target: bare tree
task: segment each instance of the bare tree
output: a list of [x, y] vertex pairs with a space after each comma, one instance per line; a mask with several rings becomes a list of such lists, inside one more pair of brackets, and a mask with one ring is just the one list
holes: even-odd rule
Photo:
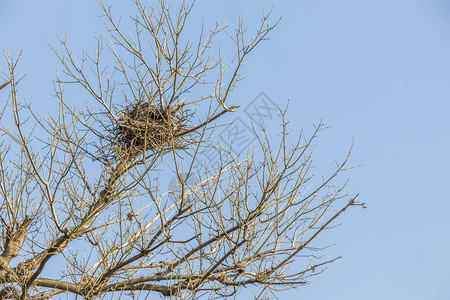
[[[325, 128], [321, 122], [309, 138], [299, 131], [293, 138], [286, 117], [288, 109], [280, 109], [281, 133], [277, 142], [266, 128], [258, 129], [258, 140], [245, 157], [233, 155], [229, 148], [210, 142], [221, 116], [235, 111], [239, 106], [230, 105], [232, 92], [241, 79], [240, 71], [249, 54], [262, 42], [277, 24], [269, 25], [269, 14], [263, 14], [260, 26], [253, 36], [248, 37], [241, 19], [236, 30], [227, 34], [236, 47], [235, 56], [227, 61], [215, 43], [217, 35], [226, 33], [224, 26], [218, 24], [209, 31], [202, 27], [198, 40], [191, 42], [186, 37], [184, 30], [193, 5], [184, 3], [175, 9], [162, 0], [157, 7], [147, 8], [136, 0], [137, 16], [132, 18], [133, 30], [129, 31], [113, 17], [110, 9], [101, 3], [109, 35], [108, 43], [99, 38], [95, 55], [84, 53], [77, 58], [64, 39], [60, 39], [60, 47], [53, 48], [63, 67], [64, 74], [55, 81], [55, 95], [59, 104], [59, 113], [42, 118], [35, 115], [28, 104], [18, 100], [17, 90], [21, 77], [17, 75], [18, 60], [6, 55], [7, 68], [3, 72], [4, 82], [0, 87], [3, 104], [0, 161], [1, 224], [0, 299], [46, 299], [64, 293], [86, 298], [143, 298], [153, 293], [181, 299], [236, 297], [244, 287], [253, 287], [255, 298], [264, 298], [268, 292], [282, 291], [309, 283], [309, 278], [322, 272], [325, 266], [339, 258], [322, 259], [313, 243], [332, 222], [351, 206], [361, 204], [356, 202], [357, 196], [349, 197], [345, 184], [339, 184], [339, 174], [346, 169], [348, 154], [328, 176], [318, 181], [312, 180], [312, 156], [316, 135]], [[197, 158], [203, 151], [211, 149], [219, 154], [219, 168], [199, 163]], [[69, 101], [65, 88], [75, 86], [83, 88], [77, 101]], [[174, 176], [178, 184], [167, 190], [165, 182]], [[13, 126], [8, 126], [5, 111], [12, 111]], [[81, 99], [88, 99], [87, 106], [79, 107]]]

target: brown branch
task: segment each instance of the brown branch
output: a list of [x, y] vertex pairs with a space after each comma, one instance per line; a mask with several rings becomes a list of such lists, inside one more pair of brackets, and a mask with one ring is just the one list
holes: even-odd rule
[[11, 81], [9, 81], [5, 83], [0, 86], [0, 90], [1, 90], [7, 86]]
[[332, 217], [323, 225], [304, 243], [295, 251], [281, 262], [277, 265], [269, 270], [267, 274], [271, 274], [281, 267], [285, 265], [294, 257], [301, 251], [309, 245], [323, 230], [327, 228], [330, 223], [331, 223], [337, 218], [345, 211], [351, 206], [356, 205], [360, 205], [355, 202], [359, 195], [358, 193], [355, 197], [351, 198], [347, 204]]
[[56, 289], [63, 291], [70, 292], [83, 296], [83, 286], [80, 284], [76, 284], [53, 279], [40, 278], [36, 278], [35, 282], [33, 283], [37, 286], [49, 288]]
[[193, 290], [195, 290], [198, 288], [206, 281], [213, 271], [217, 269], [230, 255], [235, 253], [235, 251], [245, 243], [248, 241], [244, 239], [238, 243], [236, 243], [234, 247], [231, 249], [220, 259], [206, 272], [203, 274], [199, 281], [195, 283]]
[[[161, 227], [158, 231], [153, 237], [146, 247], [138, 254], [116, 265], [107, 271], [99, 278], [97, 282], [100, 283], [105, 281], [115, 274], [117, 271], [141, 258], [146, 256], [155, 250], [151, 248], [156, 241], [162, 233], [166, 231], [171, 225], [174, 222], [179, 218], [187, 211], [190, 209], [190, 205], [184, 208], [179, 210], [177, 214], [176, 214]], [[161, 245], [156, 245], [158, 246], [154, 248], [159, 248]]]
[[197, 130], [207, 125], [215, 120], [224, 114], [228, 112], [234, 112], [236, 109], [237, 108], [241, 107], [239, 105], [237, 106], [233, 106], [223, 110], [217, 114], [211, 117], [206, 121], [200, 124], [187, 129], [182, 131], [176, 135], [174, 136], [177, 137], [182, 136], [188, 134]]
[[22, 243], [28, 231], [28, 228], [31, 223], [32, 219], [26, 216], [21, 224], [17, 224], [18, 228], [14, 231], [14, 225], [7, 225], [3, 219], [1, 219], [2, 223], [6, 230], [6, 238], [3, 250], [3, 252], [0, 256], [2, 260], [2, 264], [4, 263], [8, 265], [14, 257], [16, 257], [21, 248]]
[[11, 285], [9, 286], [7, 286], [0, 291], [0, 299], [18, 299], [20, 292], [17, 288]]
[[126, 291], [135, 291], [144, 290], [149, 291], [158, 292], [165, 296], [170, 296], [175, 295], [174, 290], [175, 292], [175, 289], [167, 286], [151, 284], [146, 283], [142, 284], [136, 284], [132, 285], [119, 283], [117, 284], [112, 284], [105, 286], [107, 287], [102, 288], [102, 292]]
[[50, 299], [55, 296], [59, 294], [66, 292], [62, 290], [54, 290], [54, 291], [43, 293], [40, 294], [35, 296], [29, 297], [29, 300], [45, 300]]
[[187, 260], [194, 254], [200, 250], [206, 247], [212, 243], [221, 239], [231, 233], [235, 231], [241, 227], [241, 225], [237, 225], [224, 232], [223, 232], [217, 235], [202, 243], [190, 251], [183, 257], [175, 263], [170, 265], [165, 271], [159, 272], [158, 271], [157, 275], [163, 275], [171, 273], [174, 269]]

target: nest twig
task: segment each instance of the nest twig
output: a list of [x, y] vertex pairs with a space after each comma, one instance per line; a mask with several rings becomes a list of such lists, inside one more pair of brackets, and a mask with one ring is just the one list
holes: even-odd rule
[[142, 101], [137, 101], [127, 107], [122, 111], [119, 121], [114, 124], [110, 130], [111, 140], [115, 140], [115, 152], [129, 156], [134, 156], [150, 150], [158, 150], [175, 147], [179, 148], [183, 147], [184, 139], [180, 134], [185, 129], [189, 116], [188, 111], [184, 109], [184, 104], [180, 103], [162, 108]]

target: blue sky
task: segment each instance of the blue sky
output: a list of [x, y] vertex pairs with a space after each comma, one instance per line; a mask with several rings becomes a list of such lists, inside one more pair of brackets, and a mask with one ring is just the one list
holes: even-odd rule
[[[372, 1], [350, 0], [285, 1], [275, 2], [274, 16], [282, 16], [282, 21], [268, 40], [253, 53], [243, 72], [246, 78], [234, 95], [235, 99], [250, 101], [263, 91], [273, 100], [284, 104], [290, 98], [292, 128], [304, 128], [311, 131], [312, 125], [322, 119], [332, 127], [319, 138], [317, 158], [323, 170], [335, 160], [343, 157], [354, 136], [355, 142], [352, 163], [364, 166], [348, 173], [353, 191], [360, 193], [360, 200], [367, 203], [368, 210], [354, 209], [340, 219], [341, 226], [322, 237], [324, 244], [337, 243], [329, 252], [344, 257], [316, 279], [321, 282], [279, 296], [287, 299], [450, 299], [450, 223], [448, 215], [450, 208], [450, 161], [448, 157], [450, 145], [449, 105], [450, 86], [450, 3], [443, 0], [382, 0]], [[45, 40], [55, 43], [57, 34], [68, 36], [75, 50], [84, 49], [93, 50], [95, 46], [94, 36], [104, 32], [99, 8], [93, 0], [0, 1], [0, 47], [15, 55], [23, 45], [24, 51], [20, 72], [28, 74], [21, 92], [38, 112], [44, 113], [51, 98], [52, 84], [58, 63]], [[198, 0], [191, 22], [223, 20], [233, 27], [241, 13], [249, 26], [256, 26], [262, 7], [271, 8], [274, 1], [215, 1]], [[126, 16], [130, 10], [125, 1], [111, 1], [117, 11]]]

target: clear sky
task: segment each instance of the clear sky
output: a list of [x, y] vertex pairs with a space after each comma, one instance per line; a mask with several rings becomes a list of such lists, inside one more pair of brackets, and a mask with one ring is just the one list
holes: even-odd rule
[[[319, 138], [317, 160], [326, 166], [343, 157], [354, 136], [355, 142], [352, 163], [364, 166], [348, 173], [354, 193], [360, 192], [360, 200], [367, 203], [368, 210], [353, 209], [340, 219], [341, 226], [323, 236], [322, 245], [337, 243], [329, 252], [344, 257], [316, 279], [322, 281], [280, 296], [281, 299], [377, 299], [450, 299], [450, 162], [449, 158], [450, 148], [450, 2], [443, 0], [382, 0], [372, 1], [350, 0], [280, 0], [275, 3], [274, 16], [282, 16], [283, 20], [268, 40], [254, 52], [242, 73], [247, 77], [233, 96], [236, 101], [250, 101], [263, 91], [273, 100], [284, 104], [290, 98], [292, 127], [311, 131], [312, 125], [322, 119], [332, 127]], [[28, 74], [22, 86], [22, 93], [37, 111], [44, 112], [49, 101], [58, 62], [47, 45], [46, 39], [53, 43], [57, 34], [68, 36], [75, 50], [82, 49], [94, 50], [94, 36], [104, 32], [99, 8], [94, 0], [80, 0], [14, 1], [0, 0], [0, 47], [15, 55], [23, 45], [24, 51], [20, 71]], [[274, 1], [198, 0], [191, 22], [222, 20], [233, 26], [241, 13], [249, 26], [256, 26], [262, 7], [271, 8]], [[129, 11], [128, 1], [112, 1], [117, 11], [126, 16]]]

